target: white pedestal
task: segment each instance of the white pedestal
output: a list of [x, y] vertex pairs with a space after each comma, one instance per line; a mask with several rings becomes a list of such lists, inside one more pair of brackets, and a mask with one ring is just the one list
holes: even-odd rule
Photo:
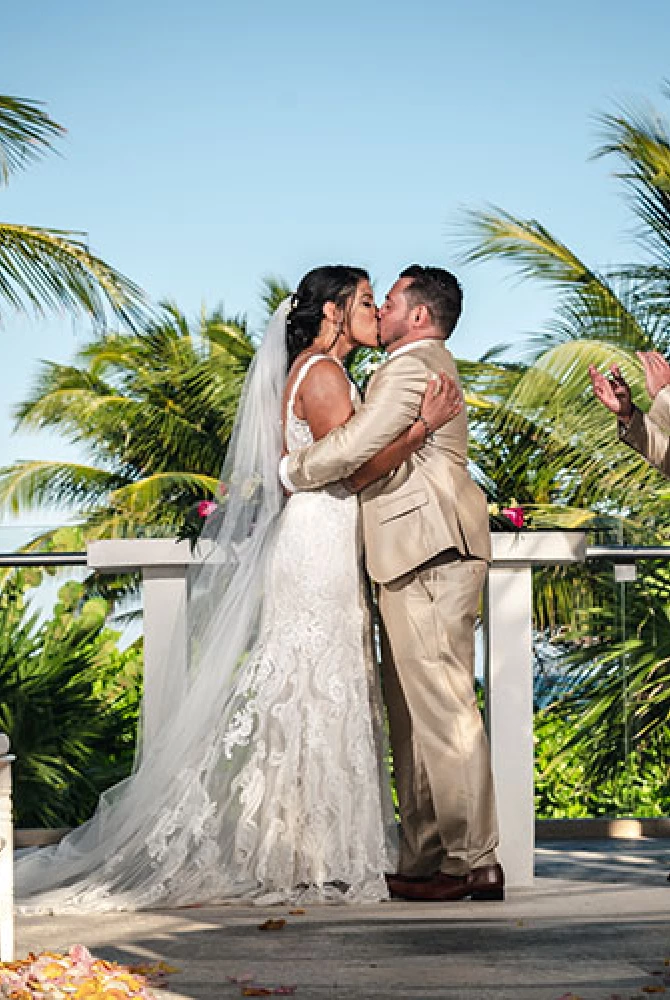
[[13, 960], [14, 942], [13, 899], [14, 893], [13, 884], [13, 843], [11, 766], [15, 756], [6, 754], [0, 757], [0, 961], [9, 962]]
[[187, 661], [186, 626], [187, 569], [193, 560], [188, 542], [176, 542], [171, 539], [130, 539], [93, 542], [88, 547], [88, 567], [104, 573], [141, 572], [144, 620], [144, 690], [142, 728], [143, 746], [146, 751], [158, 734], [162, 688], [166, 681], [165, 671], [168, 664], [173, 673], [169, 680], [172, 691], [185, 683]]
[[580, 532], [519, 532], [493, 532], [492, 539], [492, 563], [488, 578], [486, 608], [486, 668], [487, 712], [500, 830], [500, 854], [508, 885], [512, 887], [531, 886], [533, 881], [534, 825], [533, 675], [532, 668], [532, 566], [582, 562], [585, 557], [585, 535]]

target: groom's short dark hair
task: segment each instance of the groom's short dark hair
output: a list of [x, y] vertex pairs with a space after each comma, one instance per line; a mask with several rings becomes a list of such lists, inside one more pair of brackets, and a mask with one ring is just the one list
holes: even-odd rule
[[414, 264], [401, 271], [400, 278], [409, 278], [413, 282], [405, 289], [404, 294], [410, 308], [422, 304], [428, 308], [434, 325], [440, 329], [446, 339], [451, 335], [461, 314], [462, 306], [462, 289], [456, 277], [447, 270], [437, 267]]

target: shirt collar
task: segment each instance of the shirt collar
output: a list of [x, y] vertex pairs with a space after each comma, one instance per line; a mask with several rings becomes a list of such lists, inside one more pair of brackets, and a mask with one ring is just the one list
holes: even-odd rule
[[436, 342], [435, 338], [428, 338], [409, 343], [402, 346], [391, 352], [388, 352], [388, 356], [387, 360], [390, 360], [407, 352]]

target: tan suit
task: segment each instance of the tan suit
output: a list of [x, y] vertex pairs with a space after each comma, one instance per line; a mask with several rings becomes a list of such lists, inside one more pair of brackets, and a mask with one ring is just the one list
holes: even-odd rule
[[658, 469], [668, 478], [670, 478], [670, 387], [664, 387], [656, 396], [648, 413], [644, 414], [636, 408], [627, 427], [619, 421], [619, 436], [622, 441], [637, 450], [650, 464]]
[[[379, 583], [379, 604], [385, 629], [382, 638], [385, 694], [388, 707], [402, 825], [400, 871], [406, 874], [461, 873], [494, 861], [498, 839], [488, 744], [474, 696], [474, 626], [491, 549], [486, 498], [467, 470], [467, 418], [463, 411], [390, 476], [370, 486], [360, 494], [367, 564], [371, 577]], [[409, 426], [417, 416], [430, 375], [442, 370], [457, 380], [454, 359], [441, 341], [431, 340], [389, 359], [371, 378], [364, 403], [347, 423], [314, 444], [289, 456], [286, 471], [296, 490], [314, 489], [349, 476]]]

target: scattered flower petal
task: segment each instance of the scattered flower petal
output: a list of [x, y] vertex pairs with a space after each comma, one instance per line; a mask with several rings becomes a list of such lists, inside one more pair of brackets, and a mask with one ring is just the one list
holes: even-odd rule
[[258, 930], [270, 930], [274, 931], [283, 929], [286, 924], [286, 919], [276, 919], [268, 918], [265, 922], [258, 926]]
[[153, 1000], [152, 987], [164, 988], [166, 971], [179, 971], [163, 963], [157, 965], [133, 968], [94, 958], [84, 945], [74, 945], [67, 954], [46, 952], [36, 955], [32, 952], [24, 959], [9, 963], [0, 963], [0, 1000]]

